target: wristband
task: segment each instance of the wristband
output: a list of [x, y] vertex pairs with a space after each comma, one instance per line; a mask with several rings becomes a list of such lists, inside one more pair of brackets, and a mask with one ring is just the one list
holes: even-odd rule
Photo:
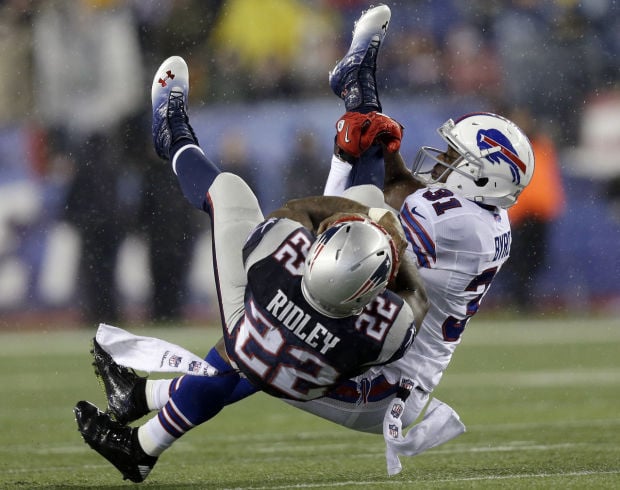
[[359, 160], [359, 158], [352, 155], [348, 153], [341, 148], [335, 143], [334, 146], [334, 155], [338, 157], [339, 159], [352, 165], [356, 164]]

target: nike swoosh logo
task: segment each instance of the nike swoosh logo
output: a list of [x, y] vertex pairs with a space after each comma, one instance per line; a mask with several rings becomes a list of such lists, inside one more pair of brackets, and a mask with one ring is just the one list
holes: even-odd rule
[[411, 213], [420, 217], [424, 219], [426, 218], [416, 210], [417, 206], [413, 206], [415, 207], [410, 208]]
[[349, 125], [348, 124], [345, 131], [344, 142], [349, 144], [350, 140], [348, 136]]

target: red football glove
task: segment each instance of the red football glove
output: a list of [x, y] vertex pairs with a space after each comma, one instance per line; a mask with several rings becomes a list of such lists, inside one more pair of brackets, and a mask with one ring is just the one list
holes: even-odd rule
[[403, 127], [395, 120], [379, 112], [374, 111], [366, 114], [354, 112], [347, 112], [339, 119], [336, 125], [337, 132], [336, 137], [336, 145], [347, 154], [357, 158], [373, 144], [380, 142], [385, 144], [389, 152], [395, 152], [399, 150], [402, 137], [402, 133]]

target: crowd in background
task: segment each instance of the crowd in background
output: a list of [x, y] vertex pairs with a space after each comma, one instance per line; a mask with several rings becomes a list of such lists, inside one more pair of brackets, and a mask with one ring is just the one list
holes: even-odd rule
[[[214, 104], [251, 107], [266, 101], [334, 99], [327, 82], [327, 72], [348, 49], [354, 20], [372, 2], [357, 0], [5, 0], [0, 1], [0, 67], [5, 85], [0, 94], [0, 184], [25, 179], [46, 183], [44, 197], [21, 190], [0, 198], [6, 211], [0, 211], [0, 292], [18, 287], [9, 281], [3, 286], [2, 275], [12, 265], [9, 256], [29, 253], [22, 244], [36, 242], [46, 217], [69, 224], [78, 234], [80, 284], [74, 296], [83, 322], [118, 322], [123, 314], [117, 283], [118, 254], [129, 233], [138, 232], [148, 244], [151, 291], [146, 317], [155, 320], [175, 321], [183, 317], [191, 255], [204, 222], [185, 205], [173, 175], [155, 156], [150, 145], [150, 77], [162, 60], [175, 53], [187, 59], [191, 73], [190, 106], [195, 113]], [[483, 106], [519, 120], [539, 148], [537, 158], [547, 170], [540, 173], [537, 193], [553, 199], [528, 199], [521, 210], [515, 209], [515, 240], [524, 225], [523, 245], [546, 244], [547, 224], [560, 217], [566, 206], [558, 153], [584, 143], [583, 116], [602, 99], [617, 103], [620, 77], [620, 8], [615, 0], [471, 0], [404, 0], [389, 2], [393, 15], [378, 74], [382, 92], [396, 98], [414, 96], [430, 100], [471, 98], [484, 101]], [[315, 169], [324, 161], [311, 130], [296, 132], [286, 171], [268, 186], [282, 185], [282, 199], [320, 191], [325, 175]], [[215, 158], [259, 188], [266, 172], [250, 163], [257, 158], [244, 144], [244, 135], [233, 127], [217, 144]], [[527, 259], [544, 268], [546, 251], [544, 246], [520, 252], [517, 263], [514, 302], [524, 310], [530, 303], [525, 283], [534, 280], [534, 272], [524, 276], [520, 262]], [[620, 199], [620, 163], [614, 159], [607, 167], [600, 198]], [[32, 219], [21, 228], [19, 219], [5, 217], [20, 198], [27, 203], [18, 209]], [[279, 143], [266, 126], [267, 145]], [[15, 143], [26, 146], [21, 159]], [[615, 112], [606, 120], [620, 119]]]

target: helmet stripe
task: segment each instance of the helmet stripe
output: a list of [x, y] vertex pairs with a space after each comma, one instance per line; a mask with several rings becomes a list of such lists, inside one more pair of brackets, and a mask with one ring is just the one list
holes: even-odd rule
[[[436, 253], [435, 244], [427, 232], [417, 219], [414, 216], [408, 206], [405, 206], [401, 212], [401, 215], [407, 231], [409, 231], [412, 238], [415, 237], [419, 243], [420, 249], [425, 251], [425, 255], [432, 261], [436, 261]], [[417, 244], [411, 242], [413, 247]]]
[[524, 173], [526, 173], [526, 166], [524, 162], [514, 153], [510, 150], [485, 134], [483, 134], [482, 139], [483, 141], [493, 147], [499, 147], [501, 153], [520, 169]]

